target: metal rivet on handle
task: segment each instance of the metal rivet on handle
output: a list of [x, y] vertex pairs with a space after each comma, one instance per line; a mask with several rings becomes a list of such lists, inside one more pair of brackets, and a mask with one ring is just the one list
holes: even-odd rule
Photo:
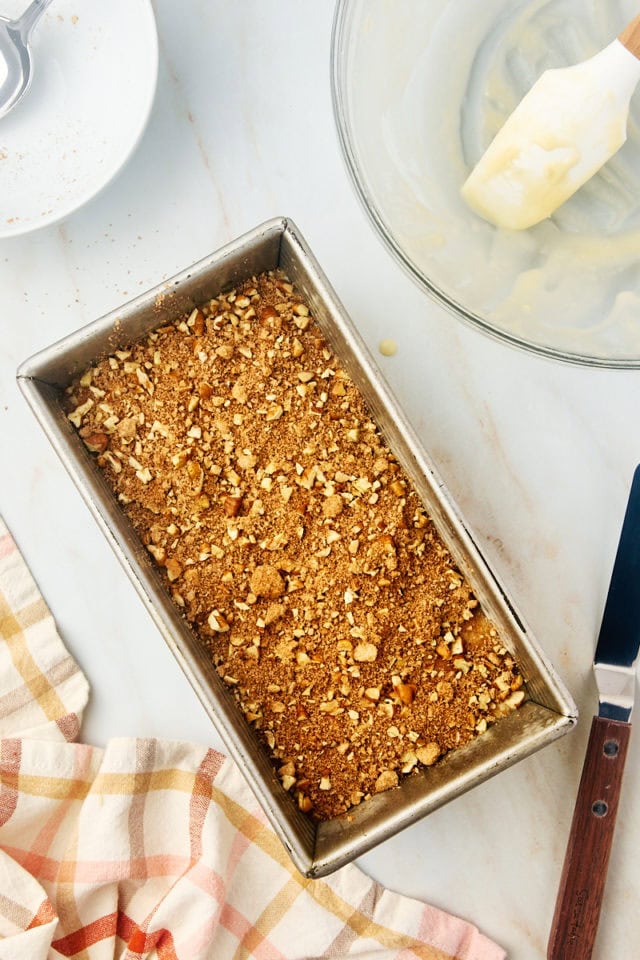
[[619, 745], [617, 741], [609, 740], [604, 743], [603, 750], [604, 754], [608, 757], [614, 757], [618, 755], [619, 749]]
[[598, 817], [603, 817], [607, 814], [608, 810], [608, 806], [606, 802], [599, 800], [594, 802], [591, 809], [593, 814]]

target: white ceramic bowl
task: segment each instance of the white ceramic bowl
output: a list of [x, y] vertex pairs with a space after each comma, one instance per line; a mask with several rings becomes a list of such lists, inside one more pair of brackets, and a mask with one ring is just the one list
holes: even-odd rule
[[598, 175], [548, 221], [523, 232], [499, 230], [472, 214], [460, 197], [460, 186], [499, 128], [536, 79], [546, 68], [579, 62], [605, 46], [638, 11], [635, 0], [449, 0], [338, 0], [334, 25], [332, 74], [335, 116], [348, 167], [365, 209], [390, 250], [420, 285], [461, 318], [493, 336], [532, 351], [569, 361], [603, 366], [640, 367], [640, 90], [633, 99], [628, 143]]
[[[151, 0], [55, 0], [37, 25], [32, 40], [34, 75], [27, 94], [6, 117], [0, 119], [0, 237], [12, 237], [55, 223], [79, 208], [109, 183], [133, 152], [147, 123], [155, 94], [158, 66], [158, 44]], [[11, 18], [20, 15], [27, 0], [2, 0], [2, 15]]]

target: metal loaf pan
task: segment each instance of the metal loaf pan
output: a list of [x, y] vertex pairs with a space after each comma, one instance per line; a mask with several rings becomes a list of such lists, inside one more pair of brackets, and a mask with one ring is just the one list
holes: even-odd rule
[[[566, 733], [576, 721], [577, 711], [567, 691], [511, 604], [452, 503], [430, 459], [425, 453], [327, 280], [293, 222], [283, 218], [267, 222], [176, 276], [27, 360], [18, 371], [19, 386], [200, 699], [230, 753], [239, 766], [297, 867], [308, 876], [322, 876], [336, 869], [447, 802]], [[523, 706], [463, 748], [453, 751], [435, 766], [407, 776], [398, 788], [375, 796], [343, 816], [317, 825], [297, 810], [294, 800], [281, 787], [270, 761], [198, 641], [173, 604], [159, 574], [93, 460], [61, 409], [64, 390], [73, 377], [103, 356], [132, 343], [199, 304], [255, 274], [280, 267], [307, 300], [325, 336], [362, 393], [391, 450], [414, 483], [443, 540], [508, 647], [518, 659], [525, 678], [528, 697]]]

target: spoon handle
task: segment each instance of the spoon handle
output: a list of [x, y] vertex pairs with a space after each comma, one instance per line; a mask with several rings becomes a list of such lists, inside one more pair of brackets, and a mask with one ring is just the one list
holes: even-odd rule
[[20, 33], [23, 40], [27, 42], [29, 37], [35, 26], [46, 9], [53, 0], [32, 0], [32, 2], [18, 19], [14, 20], [14, 26]]
[[621, 44], [627, 48], [633, 55], [640, 59], [640, 16], [638, 16], [627, 25], [618, 38]]

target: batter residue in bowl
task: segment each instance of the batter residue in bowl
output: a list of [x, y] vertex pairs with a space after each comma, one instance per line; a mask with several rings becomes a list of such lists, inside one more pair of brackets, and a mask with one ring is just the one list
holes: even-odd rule
[[640, 94], [632, 100], [628, 140], [616, 156], [550, 219], [523, 233], [497, 229], [470, 211], [460, 196], [460, 187], [501, 126], [544, 70], [580, 62], [601, 50], [638, 11], [632, 0], [579, 0], [435, 0], [397, 4], [377, 0], [364, 6], [350, 29], [366, 26], [366, 37], [351, 40], [349, 110], [355, 159], [360, 165], [368, 201], [397, 251], [433, 287], [470, 317], [527, 342], [577, 357], [640, 359]]

